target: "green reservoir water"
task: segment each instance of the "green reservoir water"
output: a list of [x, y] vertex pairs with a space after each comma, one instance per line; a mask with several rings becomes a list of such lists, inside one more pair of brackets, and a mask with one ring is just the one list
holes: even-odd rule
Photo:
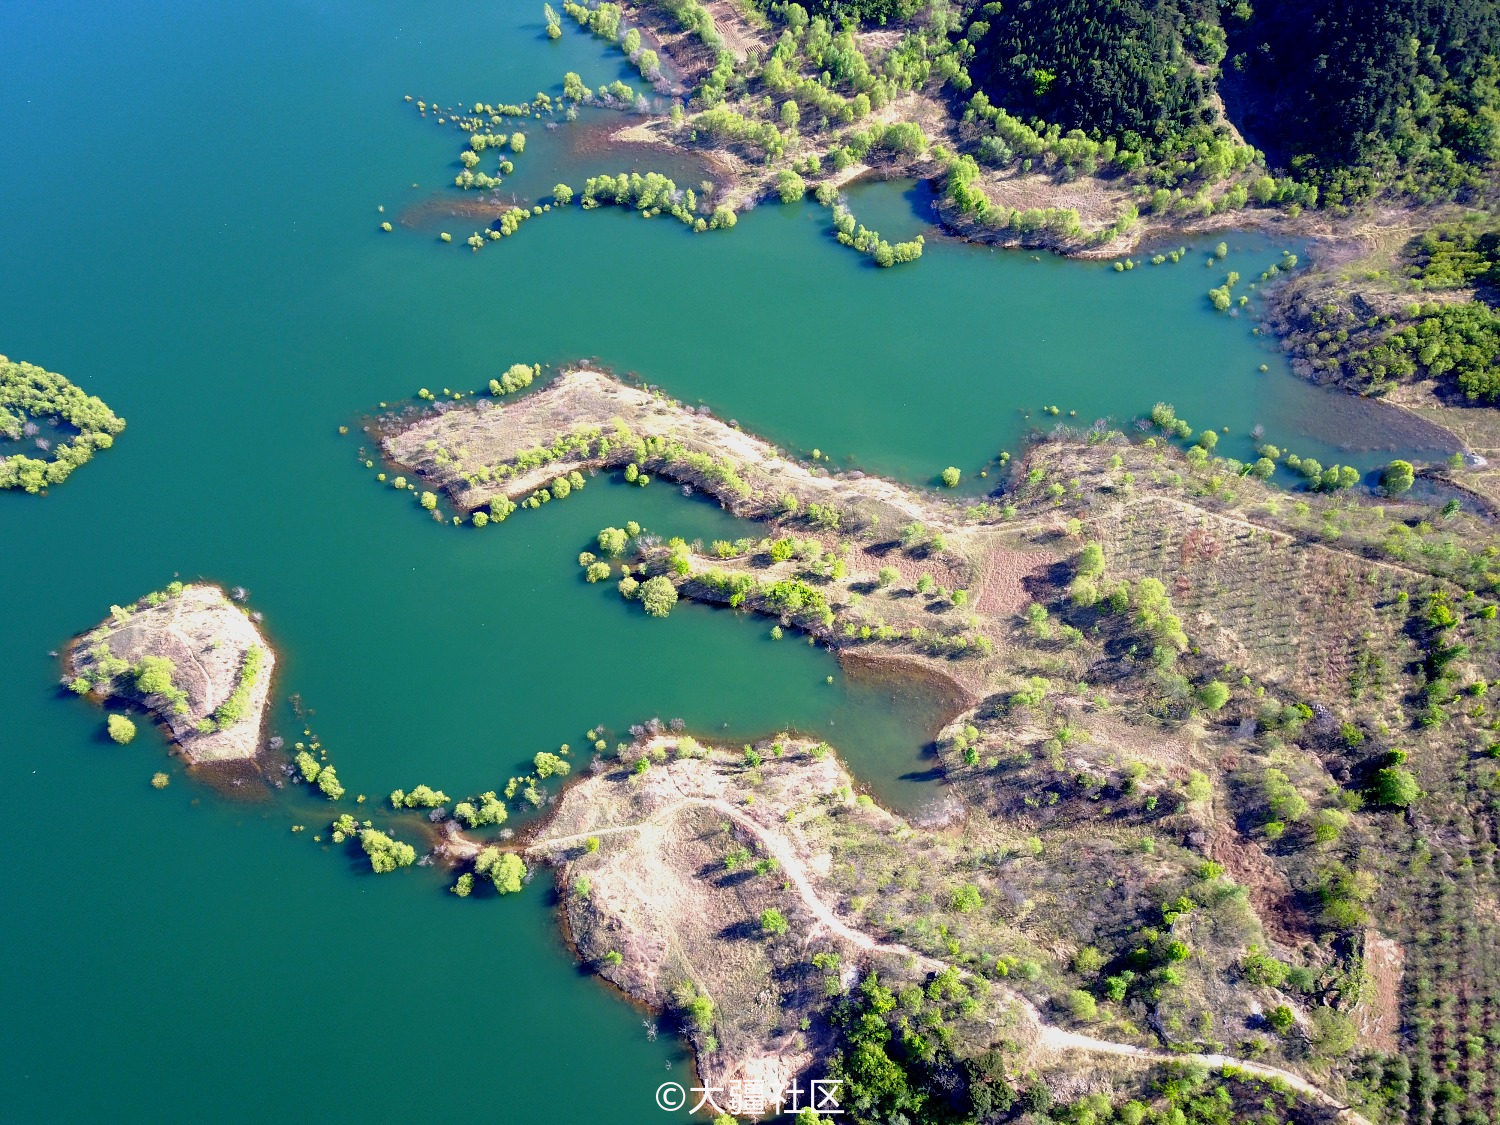
[[[0, 8], [0, 352], [60, 371], [107, 400], [130, 424], [116, 446], [47, 498], [0, 494], [0, 774], [6, 796], [0, 1118], [11, 1121], [408, 1120], [437, 1112], [473, 1112], [512, 1122], [660, 1122], [651, 1092], [690, 1066], [676, 1042], [647, 1036], [641, 1014], [576, 968], [556, 930], [546, 877], [515, 900], [455, 899], [423, 868], [381, 878], [313, 838], [331, 812], [301, 791], [221, 793], [181, 772], [149, 729], [127, 749], [106, 742], [99, 710], [58, 691], [55, 651], [108, 610], [178, 576], [245, 585], [279, 652], [277, 731], [298, 735], [286, 696], [299, 694], [352, 795], [428, 783], [456, 794], [498, 787], [536, 751], [657, 716], [738, 740], [793, 726], [836, 742], [882, 800], [918, 812], [937, 792], [923, 747], [946, 714], [944, 700], [844, 672], [828, 652], [768, 636], [764, 622], [686, 604], [661, 623], [582, 580], [574, 559], [599, 527], [633, 518], [666, 535], [729, 537], [736, 525], [717, 508], [658, 485], [643, 491], [598, 479], [581, 495], [484, 532], [437, 526], [374, 480], [338, 427], [422, 387], [475, 388], [515, 360], [560, 364], [586, 357], [654, 383], [801, 452], [820, 447], [839, 463], [925, 485], [948, 463], [975, 475], [1059, 407], [1077, 423], [1130, 418], [1167, 398], [1194, 424], [1229, 426], [1221, 451], [1248, 453], [1250, 428], [1299, 453], [1370, 467], [1411, 446], [1378, 415], [1298, 382], [1246, 318], [1213, 314], [1203, 296], [1227, 268], [1254, 278], [1282, 249], [1258, 237], [1231, 236], [1229, 262], [1132, 270], [975, 248], [932, 237], [919, 265], [883, 272], [833, 242], [822, 208], [762, 206], [729, 232], [701, 236], [616, 211], [555, 211], [475, 256], [460, 244], [474, 226], [442, 215], [462, 140], [401, 101], [405, 93], [446, 104], [521, 100], [577, 69], [590, 84], [631, 76], [620, 57], [572, 29], [555, 45], [543, 37], [539, 5], [278, 0], [242, 5], [18, 0]], [[553, 130], [535, 127], [507, 192], [535, 198], [559, 180], [662, 162], [600, 147], [597, 113]], [[855, 212], [893, 238], [925, 229], [919, 190], [899, 183], [852, 189]], [[147, 780], [163, 767], [174, 780], [160, 793]]]

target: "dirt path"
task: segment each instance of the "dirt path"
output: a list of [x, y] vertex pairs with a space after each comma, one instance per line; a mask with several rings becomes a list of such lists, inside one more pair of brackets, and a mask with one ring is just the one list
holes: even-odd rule
[[[804, 862], [785, 839], [769, 831], [740, 808], [722, 799], [685, 795], [640, 822], [538, 841], [525, 850], [530, 854], [544, 853], [595, 837], [643, 830], [666, 821], [690, 804], [708, 808], [742, 826], [776, 860], [809, 911], [821, 926], [859, 949], [903, 958], [933, 973], [953, 968], [965, 976], [973, 976], [969, 971], [930, 956], [901, 943], [880, 941], [843, 921], [818, 894]], [[1107, 1040], [1065, 1030], [1047, 1022], [1037, 1007], [1025, 997], [1006, 990], [1011, 1001], [1022, 1008], [1038, 1028], [1037, 1046], [1057, 1052], [1073, 1051], [1133, 1058], [1150, 1062], [1196, 1063], [1211, 1068], [1233, 1067], [1261, 1078], [1277, 1080], [1308, 1097], [1339, 1112], [1341, 1118], [1355, 1125], [1374, 1125], [1369, 1120], [1297, 1074], [1279, 1068], [1218, 1054], [1180, 1054]]]

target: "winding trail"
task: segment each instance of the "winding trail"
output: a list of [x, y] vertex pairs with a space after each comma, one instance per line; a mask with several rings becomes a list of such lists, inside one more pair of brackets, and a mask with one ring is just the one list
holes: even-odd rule
[[[806, 865], [784, 838], [771, 832], [736, 805], [719, 798], [685, 796], [655, 811], [644, 821], [537, 841], [526, 848], [526, 854], [543, 854], [597, 837], [632, 832], [668, 822], [678, 811], [693, 805], [710, 809], [744, 828], [780, 866], [782, 873], [794, 885], [805, 906], [821, 926], [856, 947], [872, 953], [886, 954], [906, 959], [933, 973], [952, 969], [969, 978], [973, 973], [898, 942], [883, 942], [843, 921], [818, 894]], [[1007, 989], [1011, 1001], [1023, 1009], [1038, 1029], [1036, 1043], [1043, 1049], [1060, 1052], [1070, 1051], [1132, 1058], [1150, 1062], [1196, 1063], [1211, 1068], [1232, 1067], [1256, 1077], [1277, 1080], [1309, 1098], [1336, 1111], [1341, 1119], [1355, 1125], [1374, 1125], [1370, 1120], [1292, 1071], [1226, 1055], [1178, 1053], [1152, 1049], [1067, 1031], [1046, 1021], [1037, 1007], [1026, 997]]]

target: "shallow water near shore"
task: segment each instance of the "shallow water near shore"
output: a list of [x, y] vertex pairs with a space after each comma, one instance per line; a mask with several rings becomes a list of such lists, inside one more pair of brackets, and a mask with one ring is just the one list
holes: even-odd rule
[[[761, 205], [730, 231], [694, 236], [669, 218], [559, 209], [474, 255], [460, 244], [475, 226], [439, 225], [463, 137], [416, 115], [403, 94], [455, 105], [559, 93], [567, 69], [594, 85], [634, 75], [619, 54], [572, 28], [551, 44], [536, 9], [465, 2], [434, 10], [384, 0], [277, 0], [231, 8], [169, 0], [146, 6], [24, 2], [0, 9], [0, 70], [8, 148], [0, 170], [0, 352], [67, 374], [129, 421], [120, 440], [47, 498], [0, 494], [0, 776], [17, 812], [6, 821], [4, 949], [12, 967], [0, 1044], [8, 1121], [414, 1119], [442, 1098], [516, 1121], [657, 1123], [656, 1084], [688, 1074], [680, 1047], [574, 965], [556, 930], [545, 872], [517, 901], [456, 900], [430, 869], [373, 878], [359, 858], [315, 841], [333, 810], [297, 789], [239, 802], [184, 774], [149, 727], [127, 748], [106, 741], [100, 711], [58, 690], [55, 650], [122, 604], [179, 576], [245, 585], [279, 654], [276, 698], [298, 693], [352, 796], [426, 783], [456, 794], [499, 787], [536, 752], [656, 717], [739, 742], [789, 726], [830, 741], [882, 801], [917, 810], [936, 792], [924, 747], [950, 708], [941, 696], [855, 673], [793, 635], [773, 642], [767, 621], [688, 604], [660, 623], [581, 575], [575, 560], [601, 526], [636, 519], [659, 534], [711, 539], [748, 533], [717, 507], [658, 483], [643, 491], [599, 478], [578, 495], [481, 532], [436, 525], [362, 466], [357, 418], [425, 387], [477, 388], [514, 361], [562, 364], [592, 357], [800, 452], [926, 487], [951, 463], [976, 495], [994, 481], [994, 457], [1038, 428], [1132, 418], [1165, 399], [1196, 426], [1228, 426], [1220, 450], [1242, 457], [1254, 425], [1284, 449], [1367, 468], [1411, 447], [1375, 413], [1298, 381], [1248, 318], [1213, 313], [1203, 294], [1231, 268], [1252, 280], [1283, 248], [1262, 236], [1228, 235], [1229, 261], [1206, 269], [1201, 245], [1182, 264], [1129, 271], [930, 238], [921, 263], [885, 272], [833, 241], [823, 207]], [[523, 125], [529, 144], [502, 192], [537, 199], [560, 179], [653, 166], [649, 146], [601, 146], [597, 113], [576, 132]], [[909, 184], [852, 187], [855, 214], [895, 238], [924, 229]], [[702, 172], [692, 159], [661, 156], [660, 166], [684, 178]], [[388, 235], [377, 225], [416, 206], [423, 218]], [[301, 727], [283, 702], [273, 723], [290, 741]]]

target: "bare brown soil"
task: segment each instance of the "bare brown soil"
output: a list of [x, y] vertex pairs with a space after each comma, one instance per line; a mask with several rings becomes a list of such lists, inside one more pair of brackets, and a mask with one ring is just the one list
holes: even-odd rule
[[750, 50], [761, 46], [760, 38], [748, 24], [732, 0], [710, 0], [705, 5], [713, 19], [715, 29], [723, 40], [725, 48], [731, 52], [737, 61], [743, 61]]
[[1285, 946], [1293, 949], [1314, 938], [1311, 920], [1298, 904], [1289, 881], [1256, 840], [1240, 835], [1227, 824], [1219, 823], [1209, 835], [1206, 851], [1210, 858], [1223, 865], [1229, 877], [1237, 884], [1245, 887], [1270, 936]]
[[1365, 949], [1366, 989], [1354, 1014], [1362, 1040], [1376, 1050], [1396, 1054], [1400, 1048], [1401, 1015], [1400, 997], [1405, 957], [1402, 946], [1372, 929], [1365, 931]]

